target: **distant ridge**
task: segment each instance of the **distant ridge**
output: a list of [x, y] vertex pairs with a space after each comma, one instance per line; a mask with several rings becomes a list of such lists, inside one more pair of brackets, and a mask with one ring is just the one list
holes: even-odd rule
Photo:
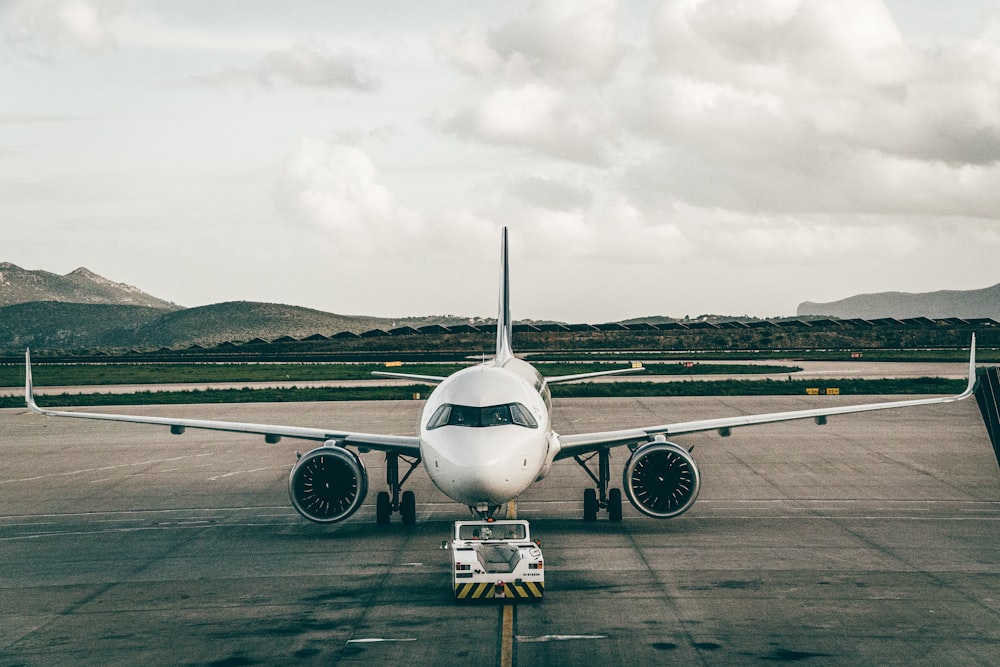
[[154, 297], [129, 284], [113, 282], [83, 267], [63, 276], [40, 270], [27, 270], [8, 262], [1, 262], [0, 267], [0, 307], [39, 301], [47, 301], [67, 303], [138, 306], [169, 310], [180, 309], [176, 304]]
[[36, 301], [0, 307], [0, 351], [22, 351], [26, 347], [43, 350], [104, 349], [123, 348], [153, 349], [163, 347], [214, 346], [227, 342], [244, 342], [255, 339], [271, 340], [281, 336], [300, 338], [318, 334], [330, 336], [343, 332], [359, 333], [375, 329], [389, 330], [401, 326], [417, 327], [436, 324], [450, 325], [468, 323], [471, 319], [452, 316], [389, 318], [339, 315], [301, 307], [278, 304], [240, 301], [222, 303], [186, 309], [168, 309], [114, 304], [89, 304], [48, 301]]
[[988, 288], [973, 290], [946, 290], [924, 293], [887, 292], [857, 295], [837, 301], [826, 303], [804, 302], [798, 305], [797, 316], [828, 316], [848, 319], [853, 318], [873, 319], [886, 317], [899, 319], [916, 317], [939, 318], [955, 317], [964, 319], [987, 318], [1000, 319], [1000, 283]]
[[417, 327], [438, 324], [468, 324], [476, 319], [451, 315], [397, 318], [340, 315], [297, 306], [269, 303], [238, 301], [186, 308], [152, 296], [129, 284], [114, 282], [82, 267], [64, 276], [41, 270], [27, 270], [8, 262], [0, 262], [0, 350], [22, 350], [26, 347], [53, 350], [214, 346], [227, 342], [241, 342], [257, 339], [271, 340], [280, 336], [305, 337], [317, 334], [328, 336], [343, 332], [360, 333], [374, 329], [390, 330], [400, 326]]

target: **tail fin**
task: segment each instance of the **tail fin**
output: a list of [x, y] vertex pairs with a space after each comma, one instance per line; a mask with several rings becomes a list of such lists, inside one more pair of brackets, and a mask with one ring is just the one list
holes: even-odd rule
[[511, 342], [512, 334], [512, 322], [510, 313], [509, 273], [508, 252], [508, 232], [505, 226], [502, 231], [501, 260], [501, 274], [498, 318], [497, 323], [497, 342], [495, 363], [500, 364], [513, 357]]

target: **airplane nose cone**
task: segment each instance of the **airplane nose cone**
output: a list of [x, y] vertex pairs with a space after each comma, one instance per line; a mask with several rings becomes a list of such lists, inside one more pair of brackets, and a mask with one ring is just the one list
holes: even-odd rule
[[[450, 498], [467, 505], [474, 505], [483, 502], [493, 505], [500, 505], [519, 495], [537, 476], [540, 458], [538, 448], [531, 437], [535, 433], [525, 433], [519, 426], [491, 429], [475, 429], [455, 428], [435, 430], [423, 443], [424, 466], [435, 485]], [[466, 437], [469, 432], [475, 432], [475, 438], [471, 440]]]
[[492, 505], [498, 505], [506, 502], [520, 493], [521, 482], [516, 476], [506, 475], [501, 471], [487, 469], [474, 471], [464, 480], [463, 496], [469, 499], [475, 499], [475, 503], [486, 502]]

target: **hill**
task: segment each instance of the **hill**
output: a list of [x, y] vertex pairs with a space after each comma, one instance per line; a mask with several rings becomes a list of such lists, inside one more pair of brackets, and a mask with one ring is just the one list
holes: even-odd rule
[[45, 271], [27, 270], [8, 262], [1, 262], [0, 267], [0, 307], [39, 301], [91, 304], [108, 304], [146, 307], [170, 310], [178, 309], [177, 305], [152, 296], [129, 284], [113, 282], [82, 267], [63, 276]]
[[857, 295], [834, 302], [824, 303], [804, 302], [799, 305], [797, 311], [798, 316], [819, 316], [872, 319], [889, 317], [898, 319], [924, 317], [932, 319], [954, 317], [966, 319], [985, 318], [1000, 319], [1000, 283], [991, 287], [975, 290], [946, 290], [924, 293], [887, 292]]
[[149, 307], [106, 304], [86, 304], [46, 301], [15, 304], [0, 309], [0, 349], [8, 351], [21, 350], [25, 348], [67, 350], [84, 348], [97, 349], [116, 345], [131, 331], [162, 316], [165, 310]]
[[10, 352], [23, 351], [24, 347], [46, 350], [144, 349], [179, 348], [197, 345], [208, 347], [229, 341], [242, 342], [258, 339], [270, 340], [284, 336], [299, 338], [319, 334], [327, 336], [346, 331], [360, 333], [374, 329], [390, 329], [403, 326], [447, 325], [468, 322], [465, 318], [449, 316], [392, 319], [360, 316], [344, 316], [306, 308], [279, 304], [251, 302], [229, 302], [187, 309], [171, 310], [143, 306], [67, 303], [46, 301], [17, 304], [0, 308], [0, 350]]
[[154, 348], [166, 346], [171, 347], [194, 344], [212, 346], [229, 341], [249, 341], [257, 338], [268, 340], [282, 336], [304, 337], [319, 333], [327, 336], [344, 331], [359, 333], [369, 329], [395, 326], [393, 320], [359, 316], [344, 316], [301, 307], [269, 303], [238, 301], [186, 309], [165, 314], [139, 327], [130, 334], [128, 346]]

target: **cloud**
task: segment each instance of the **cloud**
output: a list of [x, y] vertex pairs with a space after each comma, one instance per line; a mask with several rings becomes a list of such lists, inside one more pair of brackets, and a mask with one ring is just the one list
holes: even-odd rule
[[490, 43], [504, 59], [523, 58], [533, 72], [554, 77], [568, 77], [572, 79], [605, 80], [613, 73], [619, 61], [621, 48], [616, 31], [617, 2], [613, 0], [540, 0], [533, 3], [523, 15], [505, 24], [490, 35]]
[[380, 253], [392, 253], [406, 247], [407, 240], [420, 233], [422, 225], [419, 216], [399, 205], [392, 194], [380, 181], [378, 173], [370, 157], [360, 148], [327, 140], [307, 138], [303, 140], [286, 160], [276, 196], [280, 208], [287, 212], [292, 220], [311, 227], [341, 253], [371, 257]]
[[589, 99], [589, 92], [560, 89], [543, 83], [536, 82], [508, 87], [498, 87], [481, 100], [475, 108], [467, 108], [439, 122], [440, 127], [456, 135], [499, 145], [525, 148], [563, 159], [582, 163], [599, 164], [604, 162], [605, 145], [613, 139], [614, 133], [601, 104]]
[[[455, 136], [628, 175], [643, 185], [627, 186], [647, 203], [679, 201], [748, 211], [878, 213], [989, 215], [998, 199], [985, 184], [1000, 161], [1000, 43], [995, 38], [997, 21], [987, 24], [981, 36], [934, 41], [906, 41], [880, 0], [851, 0], [833, 5], [822, 0], [768, 0], [739, 4], [724, 0], [664, 0], [651, 15], [646, 48], [625, 49], [617, 37], [618, 8], [608, 1], [579, 10], [587, 19], [574, 22], [574, 6], [559, 2], [537, 2], [497, 27], [477, 26], [439, 34], [433, 42], [439, 57], [485, 84], [456, 111], [439, 114], [439, 126]], [[598, 45], [591, 60], [569, 44], [590, 43]]]
[[39, 60], [49, 60], [63, 49], [93, 55], [105, 53], [114, 49], [117, 43], [112, 28], [113, 21], [127, 8], [128, 0], [10, 0], [0, 6], [0, 21], [3, 25], [4, 38], [10, 48]]
[[860, 83], [878, 82], [895, 77], [899, 59], [904, 56], [901, 37], [887, 9], [879, 0], [847, 0], [833, 4], [820, 0], [767, 0], [751, 3], [735, 3], [722, 0], [666, 0], [659, 5], [650, 22], [651, 49], [662, 65], [674, 71], [684, 71], [707, 78], [737, 79], [746, 84], [779, 85], [792, 78], [805, 85], [854, 87]]
[[439, 32], [432, 41], [432, 48], [441, 60], [484, 82], [486, 92], [476, 101], [438, 115], [438, 126], [456, 135], [496, 145], [526, 149], [573, 162], [600, 164], [606, 160], [606, 144], [612, 144], [619, 138], [608, 115], [609, 107], [602, 97], [601, 86], [609, 82], [622, 60], [624, 48], [618, 34], [618, 3], [613, 0], [589, 0], [581, 3], [568, 0], [536, 0], [522, 13], [494, 29], [477, 26]]
[[624, 136], [638, 137], [656, 152], [629, 166], [632, 177], [645, 184], [644, 195], [662, 201], [680, 200], [699, 206], [721, 206], [735, 211], [876, 213], [883, 214], [993, 216], [999, 199], [985, 183], [997, 175], [1000, 149], [1000, 44], [986, 37], [930, 42], [904, 41], [881, 1], [851, 0], [849, 10], [837, 4], [838, 20], [829, 20], [833, 5], [816, 0], [774, 0], [746, 5], [715, 0], [668, 0], [660, 5], [650, 21], [650, 64], [632, 84], [634, 93], [619, 96]]
[[203, 84], [223, 87], [276, 86], [297, 86], [323, 88], [344, 88], [367, 93], [377, 88], [378, 82], [362, 59], [348, 52], [332, 52], [325, 44], [314, 41], [304, 41], [283, 49], [273, 50], [267, 53], [251, 68], [228, 68], [214, 73], [193, 77]]
[[527, 78], [539, 78], [581, 81], [607, 80], [614, 72], [621, 58], [622, 47], [616, 31], [618, 9], [616, 0], [536, 0], [519, 16], [513, 18], [496, 29], [469, 27], [455, 31], [441, 31], [431, 43], [441, 59], [457, 66], [467, 73], [482, 77], [512, 80]]
[[314, 42], [301, 42], [289, 48], [268, 53], [259, 63], [258, 71], [265, 82], [280, 82], [298, 85], [324, 87], [344, 87], [362, 91], [372, 90], [375, 86], [375, 80], [368, 71], [363, 61], [349, 53], [332, 53], [321, 44]]

